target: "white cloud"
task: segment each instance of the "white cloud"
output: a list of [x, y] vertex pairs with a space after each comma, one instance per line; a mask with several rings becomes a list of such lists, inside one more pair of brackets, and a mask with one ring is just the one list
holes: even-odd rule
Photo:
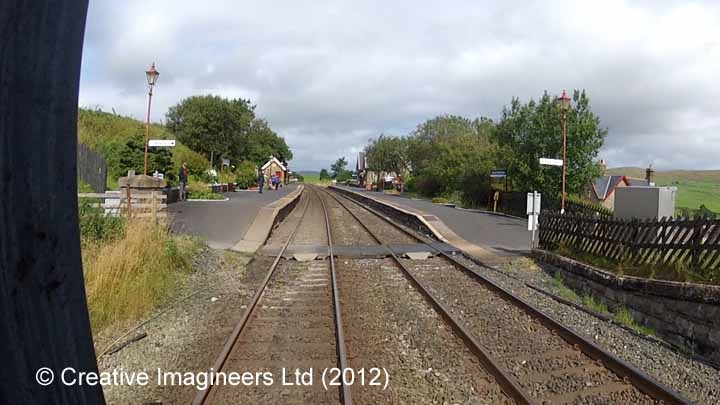
[[344, 153], [352, 165], [355, 153], [373, 136], [382, 132], [401, 135], [432, 116], [447, 113], [496, 118], [512, 97], [538, 97], [546, 90], [557, 94], [564, 88], [586, 88], [593, 107], [610, 131], [603, 154], [610, 165], [644, 165], [653, 161], [658, 168], [717, 168], [715, 155], [720, 147], [720, 82], [716, 77], [720, 67], [720, 4], [713, 1], [691, 3], [676, 1], [534, 2], [512, 1], [501, 4], [471, 1], [429, 2], [330, 1], [240, 2], [228, 0], [183, 1], [157, 0], [150, 3], [130, 0], [121, 3], [90, 2], [81, 87], [81, 105], [98, 106], [144, 120], [147, 99], [144, 71], [153, 60], [161, 73], [153, 102], [153, 120], [160, 120], [169, 106], [190, 95], [210, 92], [228, 97], [250, 98], [277, 132], [285, 136], [293, 151], [295, 168], [320, 169]]

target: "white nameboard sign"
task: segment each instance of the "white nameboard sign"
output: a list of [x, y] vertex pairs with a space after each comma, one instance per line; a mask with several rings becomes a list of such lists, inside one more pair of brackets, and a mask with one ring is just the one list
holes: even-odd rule
[[174, 147], [176, 143], [176, 141], [171, 139], [170, 140], [158, 139], [153, 139], [149, 140], [148, 146], [153, 147]]
[[541, 158], [540, 157], [539, 162], [542, 165], [558, 166], [562, 166], [563, 164], [563, 160], [561, 159]]
[[[528, 216], [528, 231], [536, 231], [538, 228], [538, 215], [536, 214], [532, 214]], [[533, 240], [534, 242], [534, 238], [533, 236]]]
[[527, 193], [526, 214], [531, 215], [540, 213], [541, 209], [541, 193]]

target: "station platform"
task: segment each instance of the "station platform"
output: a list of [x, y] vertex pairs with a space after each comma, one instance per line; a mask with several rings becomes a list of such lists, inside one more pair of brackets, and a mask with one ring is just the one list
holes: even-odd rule
[[277, 190], [264, 190], [262, 194], [255, 191], [242, 191], [226, 193], [223, 194], [230, 199], [226, 201], [185, 201], [167, 205], [167, 209], [170, 217], [172, 232], [199, 236], [204, 239], [211, 248], [220, 249], [230, 249], [237, 245], [245, 236], [258, 215], [266, 207], [281, 199], [286, 197], [298, 188], [298, 184], [289, 184]]
[[443, 227], [448, 229], [452, 232], [446, 232], [449, 239], [457, 239], [449, 242], [455, 245], [462, 245], [463, 251], [473, 247], [467, 244], [475, 245], [494, 255], [501, 256], [518, 256], [530, 253], [530, 233], [527, 229], [527, 221], [523, 219], [491, 213], [455, 208], [433, 203], [427, 200], [419, 199], [350, 187], [337, 186], [381, 201], [387, 202], [398, 207], [423, 216], [433, 215], [438, 219], [436, 228], [443, 234]]

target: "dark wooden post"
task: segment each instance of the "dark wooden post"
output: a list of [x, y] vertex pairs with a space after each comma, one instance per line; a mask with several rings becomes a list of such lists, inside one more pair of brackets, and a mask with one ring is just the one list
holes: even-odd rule
[[[92, 404], [105, 403], [100, 386], [65, 386], [58, 381], [62, 370], [67, 367], [86, 372], [96, 372], [97, 368], [87, 309], [80, 252], [76, 176], [78, 95], [80, 66], [88, 0], [52, 0], [48, 1], [2, 0], [0, 6], [0, 166], [0, 312], [0, 404]], [[47, 367], [55, 373], [54, 382], [46, 386], [38, 384], [35, 373], [42, 367]]]

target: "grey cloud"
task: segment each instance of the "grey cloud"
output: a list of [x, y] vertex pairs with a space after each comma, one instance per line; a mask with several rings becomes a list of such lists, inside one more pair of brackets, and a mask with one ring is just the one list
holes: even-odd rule
[[352, 154], [378, 133], [405, 134], [425, 119], [445, 113], [496, 118], [513, 96], [525, 100], [538, 97], [546, 90], [554, 94], [565, 88], [586, 88], [592, 105], [610, 131], [602, 156], [612, 165], [644, 165], [653, 160], [657, 167], [717, 168], [715, 156], [720, 145], [720, 86], [715, 76], [720, 69], [720, 10], [717, 2], [630, 2], [580, 3], [511, 1], [497, 4], [468, 1], [433, 2], [327, 1], [297, 2], [237, 2], [229, 0], [208, 0], [201, 2], [160, 0], [150, 3], [133, 0], [122, 3], [92, 2], [89, 13], [81, 90], [81, 103], [115, 108], [142, 119], [146, 105], [143, 71], [155, 59], [161, 72], [153, 119], [160, 119], [168, 107], [188, 95], [210, 92], [253, 99], [260, 113], [287, 140], [295, 152], [294, 167], [311, 169], [326, 167], [338, 156]]

